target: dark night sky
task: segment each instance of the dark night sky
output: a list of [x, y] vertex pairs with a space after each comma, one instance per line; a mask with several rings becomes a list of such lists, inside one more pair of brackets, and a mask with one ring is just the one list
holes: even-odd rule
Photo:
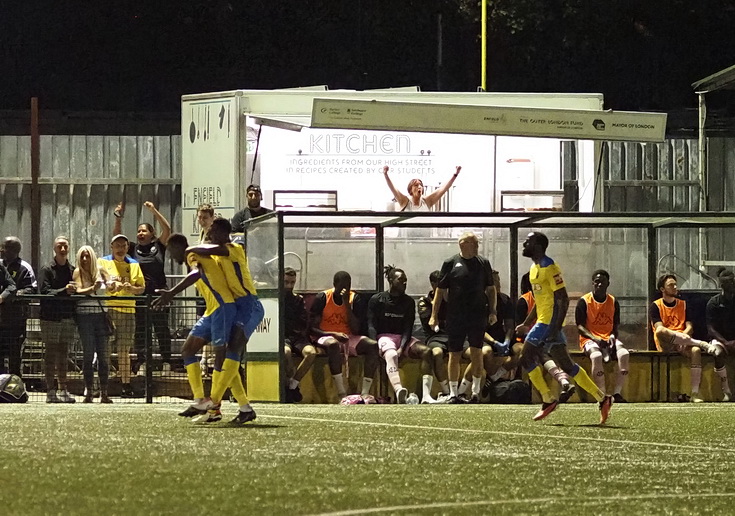
[[[120, 2], [95, 0], [85, 2], [1, 0], [0, 9], [0, 109], [27, 109], [30, 96], [38, 96], [44, 109], [178, 112], [181, 94], [232, 89], [262, 89], [326, 84], [331, 88], [364, 89], [418, 84], [423, 90], [474, 91], [479, 84], [479, 7], [473, 2], [458, 0], [299, 0], [201, 0]], [[640, 0], [615, 2], [592, 0], [490, 0], [492, 13], [489, 49], [489, 89], [493, 91], [568, 91], [605, 93], [607, 108], [671, 110], [697, 105], [690, 83], [735, 63], [735, 1]], [[444, 66], [437, 71], [438, 12], [442, 14]]]

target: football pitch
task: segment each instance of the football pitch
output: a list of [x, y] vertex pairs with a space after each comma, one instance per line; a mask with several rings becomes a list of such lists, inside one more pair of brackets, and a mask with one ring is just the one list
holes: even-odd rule
[[238, 410], [235, 404], [224, 405], [225, 421], [199, 426], [175, 415], [187, 405], [182, 403], [91, 405], [49, 405], [37, 402], [24, 405], [0, 405], [2, 420], [0, 455], [0, 513], [5, 515], [86, 514], [335, 514], [732, 514], [735, 506], [735, 404], [632, 404], [615, 406], [607, 425], [599, 428], [596, 404], [566, 404], [542, 423], [530, 421], [537, 408], [529, 405], [357, 406], [256, 404], [257, 421], [238, 428], [225, 423]]

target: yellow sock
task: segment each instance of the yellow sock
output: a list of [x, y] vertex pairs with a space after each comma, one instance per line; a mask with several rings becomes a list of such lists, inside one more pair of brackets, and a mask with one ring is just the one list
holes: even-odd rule
[[577, 385], [578, 385], [588, 392], [593, 395], [598, 402], [601, 402], [604, 398], [604, 394], [589, 376], [584, 369], [580, 367], [578, 373], [573, 377]]
[[212, 402], [216, 404], [220, 403], [225, 391], [232, 381], [234, 376], [239, 373], [239, 362], [228, 358], [223, 361], [222, 370], [219, 375], [217, 382], [213, 384], [211, 395]]
[[187, 377], [193, 394], [195, 399], [204, 398], [204, 391], [200, 365], [198, 361], [187, 365], [186, 366]]
[[239, 405], [242, 406], [246, 405], [250, 403], [245, 390], [239, 370], [237, 374], [235, 374], [229, 386], [231, 390], [233, 396]]
[[219, 383], [221, 375], [221, 371], [214, 369], [212, 373], [212, 380], [210, 392], [210, 396], [211, 398], [211, 393], [215, 391], [215, 386]]
[[554, 399], [551, 395], [550, 389], [543, 377], [543, 369], [539, 366], [538, 366], [528, 373], [529, 378], [534, 386], [538, 390], [542, 397], [544, 403], [551, 403]]

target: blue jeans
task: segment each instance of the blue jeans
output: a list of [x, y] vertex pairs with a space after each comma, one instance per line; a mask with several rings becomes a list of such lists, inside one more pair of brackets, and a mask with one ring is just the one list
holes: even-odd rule
[[76, 318], [81, 342], [83, 349], [83, 373], [85, 385], [91, 393], [93, 382], [93, 363], [94, 353], [97, 352], [98, 362], [98, 374], [100, 382], [100, 388], [103, 390], [107, 388], [109, 375], [109, 353], [106, 314], [102, 312], [97, 313], [77, 314]]

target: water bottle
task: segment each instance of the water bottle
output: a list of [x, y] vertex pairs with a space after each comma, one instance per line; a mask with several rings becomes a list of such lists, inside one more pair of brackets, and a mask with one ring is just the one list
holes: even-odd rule
[[419, 400], [418, 396], [414, 393], [412, 393], [407, 397], [406, 402], [406, 404], [410, 404], [414, 405], [419, 404]]

